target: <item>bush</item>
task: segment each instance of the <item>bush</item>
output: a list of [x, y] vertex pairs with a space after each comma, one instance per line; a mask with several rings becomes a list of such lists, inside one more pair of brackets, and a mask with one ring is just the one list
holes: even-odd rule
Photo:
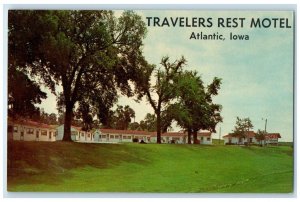
[[137, 142], [136, 143], [139, 141], [138, 138], [133, 138], [133, 142]]

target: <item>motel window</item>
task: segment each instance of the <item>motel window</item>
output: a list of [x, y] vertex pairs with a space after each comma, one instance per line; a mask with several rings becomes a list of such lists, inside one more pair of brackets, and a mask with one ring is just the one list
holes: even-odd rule
[[42, 130], [41, 133], [42, 136], [47, 136], [47, 131], [46, 130]]
[[101, 138], [105, 139], [107, 136], [105, 135], [101, 135]]
[[207, 141], [210, 141], [211, 138], [209, 137], [207, 137]]
[[115, 135], [115, 139], [119, 139], [119, 135]]
[[14, 126], [14, 131], [12, 132], [17, 133], [18, 131], [18, 126]]
[[88, 134], [88, 137], [90, 137], [90, 134]]
[[28, 134], [34, 134], [34, 130], [32, 128], [28, 128], [26, 132]]
[[84, 135], [84, 133], [81, 133], [82, 138]]
[[58, 136], [58, 132], [56, 131], [54, 135], [55, 137]]
[[114, 139], [115, 138], [114, 135], [110, 135], [110, 139]]

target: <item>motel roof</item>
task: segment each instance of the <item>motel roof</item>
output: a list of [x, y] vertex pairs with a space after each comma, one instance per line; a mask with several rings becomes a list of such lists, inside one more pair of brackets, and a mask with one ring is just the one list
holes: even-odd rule
[[138, 135], [146, 135], [150, 136], [151, 134], [151, 132], [144, 131], [134, 130], [126, 130], [110, 129], [103, 129], [105, 128], [99, 130], [103, 133], [123, 134]]
[[[246, 132], [246, 136], [249, 136], [251, 138], [255, 136], [255, 135], [254, 131], [248, 131], [250, 132]], [[224, 136], [223, 137], [223, 138], [227, 138], [234, 137], [233, 133], [230, 133]]]
[[265, 139], [274, 139], [281, 138], [280, 134], [278, 133], [267, 133], [265, 137], [267, 138]]
[[78, 131], [82, 131], [82, 128], [77, 126], [73, 126], [73, 125], [70, 127]]
[[[179, 137], [186, 136], [187, 134], [187, 132], [166, 132], [168, 133], [163, 133], [162, 136], [166, 136]], [[211, 132], [198, 132], [198, 137], [209, 137], [211, 136]]]
[[[106, 129], [102, 128], [104, 129], [100, 129], [101, 133], [105, 133], [120, 134], [138, 135], [149, 136], [156, 137], [157, 133], [158, 132], [152, 132], [137, 130], [124, 130], [110, 129]], [[182, 132], [172, 132], [162, 133], [161, 135], [162, 137], [166, 136], [175, 137], [181, 137], [187, 135], [187, 134], [188, 133], [180, 131]], [[211, 136], [211, 132], [198, 132], [198, 135], [199, 137], [204, 136]]]
[[8, 123], [11, 124], [16, 124], [28, 126], [38, 128], [54, 129], [58, 126], [54, 125], [50, 125], [34, 121], [25, 119], [14, 119], [14, 120], [10, 118], [8, 118]]
[[[281, 138], [280, 134], [278, 133], [268, 133], [265, 135], [266, 139], [272, 139]], [[250, 138], [255, 137], [255, 132], [253, 131], [249, 131], [249, 136]], [[224, 136], [223, 137], [223, 138], [227, 138], [234, 137], [233, 134], [234, 133], [230, 133]]]

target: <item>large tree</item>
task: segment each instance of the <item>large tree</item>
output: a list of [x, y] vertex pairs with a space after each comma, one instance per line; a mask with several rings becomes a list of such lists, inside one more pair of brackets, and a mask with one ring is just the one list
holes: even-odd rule
[[221, 105], [216, 104], [212, 102], [212, 97], [218, 94], [218, 90], [220, 89], [221, 79], [217, 78], [213, 79], [212, 83], [205, 87], [200, 76], [197, 75], [197, 72], [193, 71], [184, 71], [178, 78], [177, 85], [175, 91], [178, 97], [177, 102], [173, 103], [169, 108], [173, 115], [172, 115], [179, 125], [183, 127], [187, 131], [188, 135], [188, 143], [191, 144], [191, 135], [192, 133], [195, 145], [198, 141], [197, 136], [199, 130], [208, 130], [215, 133], [215, 128], [217, 124], [223, 120], [220, 114], [221, 109]]
[[[148, 101], [152, 107], [156, 116], [157, 143], [161, 143], [162, 121], [162, 112], [165, 111], [170, 103], [176, 96], [174, 93], [174, 89], [176, 85], [174, 78], [178, 75], [180, 75], [182, 71], [182, 67], [185, 65], [186, 61], [184, 57], [179, 59], [174, 62], [170, 62], [168, 57], [163, 57], [160, 64], [162, 68], [157, 68], [148, 66], [148, 71], [144, 72], [143, 76], [142, 81], [144, 81], [143, 85], [139, 85], [140, 95], [141, 96], [145, 95]], [[151, 81], [152, 75], [154, 78], [154, 82]]]
[[74, 10], [70, 11], [41, 11], [11, 10], [9, 14], [8, 34], [9, 64], [16, 65], [28, 70], [32, 76], [41, 79], [55, 94], [55, 87], [60, 84], [63, 90], [62, 94], [63, 98], [63, 104], [65, 108], [64, 133], [63, 141], [71, 141], [71, 136], [70, 129], [74, 106], [79, 101], [84, 99], [92, 105], [98, 107], [98, 114], [110, 108], [116, 100], [117, 94], [117, 87], [124, 94], [129, 96], [134, 93], [129, 84], [130, 80], [135, 84], [139, 81], [140, 75], [144, 66], [147, 66], [147, 62], [143, 58], [141, 49], [142, 45], [142, 40], [146, 32], [145, 24], [141, 19], [141, 17], [130, 11], [124, 12], [119, 19], [115, 18], [112, 11], [78, 11]]

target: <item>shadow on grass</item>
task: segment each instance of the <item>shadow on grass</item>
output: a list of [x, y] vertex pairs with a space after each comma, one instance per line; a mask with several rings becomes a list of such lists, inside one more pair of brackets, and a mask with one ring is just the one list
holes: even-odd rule
[[126, 145], [87, 144], [71, 142], [24, 142], [14, 141], [8, 142], [7, 161], [7, 170], [8, 190], [10, 186], [16, 184], [36, 184], [43, 183], [57, 185], [64, 179], [72, 176], [69, 171], [73, 169], [89, 166], [100, 169], [108, 168], [119, 165], [123, 162], [128, 162], [142, 164], [146, 164], [150, 162], [150, 160], [145, 158], [140, 158], [144, 155], [140, 155], [141, 149], [145, 150], [145, 148], [136, 149], [134, 150]]

